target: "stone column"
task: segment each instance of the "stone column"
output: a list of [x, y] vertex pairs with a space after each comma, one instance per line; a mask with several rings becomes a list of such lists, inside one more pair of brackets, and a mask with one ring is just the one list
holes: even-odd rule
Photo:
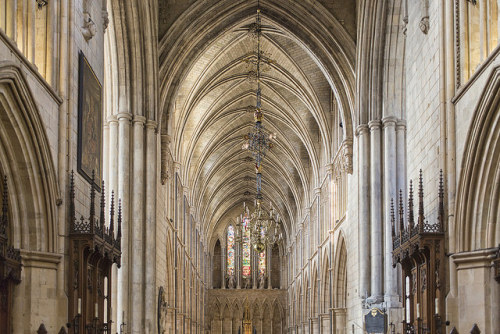
[[131, 221], [132, 229], [131, 242], [133, 251], [132, 254], [131, 268], [132, 274], [131, 294], [129, 329], [132, 333], [144, 333], [144, 323], [143, 325], [144, 311], [143, 298], [144, 294], [143, 273], [144, 275], [143, 254], [143, 244], [144, 240], [143, 235], [144, 213], [144, 193], [145, 189], [144, 184], [144, 131], [145, 117], [136, 115], [133, 121], [133, 173], [134, 177], [132, 181], [132, 212]]
[[[121, 260], [121, 267], [117, 274], [118, 283], [117, 296], [117, 305], [113, 308], [117, 310], [117, 324], [127, 323], [130, 318], [129, 309], [129, 294], [130, 288], [129, 284], [130, 266], [130, 255], [129, 251], [130, 239], [130, 230], [131, 226], [130, 221], [130, 151], [130, 122], [132, 118], [132, 114], [123, 112], [117, 115], [118, 123], [118, 137], [119, 142], [118, 149], [110, 149], [109, 153], [109, 159], [114, 159], [118, 151], [118, 173], [110, 170], [110, 174], [117, 174], [118, 176], [118, 189], [109, 188], [108, 195], [113, 190], [117, 191], [116, 197], [121, 200], [122, 208], [122, 234], [121, 249], [122, 253]], [[125, 313], [125, 319], [122, 318]]]
[[226, 261], [227, 249], [225, 243], [224, 246], [221, 247], [222, 249], [221, 272], [221, 289], [225, 289], [226, 287], [225, 277], [226, 271], [227, 259]]
[[232, 319], [230, 318], [224, 318], [223, 323], [223, 333], [228, 333], [228, 334], [232, 332]]
[[[396, 151], [396, 163], [397, 175], [396, 195], [397, 197], [400, 189], [403, 193], [403, 199], [407, 199], [407, 190], [406, 167], [406, 123], [402, 120], [398, 120], [396, 127], [396, 140], [397, 144]], [[399, 232], [399, 224], [395, 224], [396, 232]], [[394, 204], [396, 209], [396, 198]]]
[[320, 333], [319, 319], [318, 318], [315, 318], [311, 319], [311, 333]]
[[156, 186], [158, 181], [157, 172], [157, 165], [156, 161], [157, 155], [157, 139], [156, 131], [157, 123], [152, 120], [148, 120], [146, 124], [146, 195], [145, 248], [145, 315], [146, 327], [150, 333], [155, 332], [156, 324], [156, 304], [156, 237]]
[[271, 269], [272, 249], [272, 245], [268, 244], [266, 255], [267, 259], [266, 263], [268, 275], [268, 289], [271, 290], [272, 288], [271, 278], [271, 274], [272, 270]]
[[393, 300], [396, 294], [395, 285], [395, 272], [392, 266], [392, 226], [390, 213], [391, 211], [391, 198], [397, 199], [397, 173], [396, 140], [396, 117], [387, 117], [383, 119], [384, 135], [384, 199], [385, 203], [384, 210], [384, 233], [385, 237], [384, 248], [384, 281], [385, 301], [390, 303], [399, 301], [397, 299]]
[[359, 293], [361, 297], [364, 297], [370, 293], [370, 223], [370, 192], [369, 182], [370, 178], [369, 147], [369, 129], [367, 125], [360, 125], [357, 130], [358, 140], [359, 164], [359, 182], [358, 186], [359, 194], [359, 206], [358, 210], [359, 230], [359, 243], [361, 246], [359, 249], [360, 263], [359, 267], [360, 273], [360, 289]]
[[253, 247], [253, 245], [251, 245], [251, 266], [252, 284], [252, 288], [255, 289], [257, 288], [257, 277], [256, 272], [257, 274], [257, 268], [256, 263], [258, 262], [256, 261], [257, 255], [256, 257], [257, 254]]
[[108, 171], [107, 176], [106, 182], [107, 202], [109, 208], [110, 199], [111, 195], [111, 191], [118, 191], [118, 174], [119, 176], [118, 163], [119, 148], [118, 139], [118, 127], [119, 123], [116, 115], [113, 115], [108, 118], [109, 132], [108, 156], [107, 159], [108, 163], [107, 170]]
[[382, 200], [381, 163], [382, 159], [381, 150], [381, 126], [380, 121], [369, 121], [370, 135], [370, 150], [371, 154], [370, 159], [370, 220], [371, 242], [370, 246], [371, 252], [371, 296], [372, 302], [381, 302], [383, 299], [383, 286], [382, 282], [383, 268], [383, 257], [382, 250], [383, 246], [382, 221]]
[[237, 289], [240, 289], [241, 287], [241, 243], [236, 243], [235, 247], [236, 251], [235, 258], [235, 273], [237, 281]]

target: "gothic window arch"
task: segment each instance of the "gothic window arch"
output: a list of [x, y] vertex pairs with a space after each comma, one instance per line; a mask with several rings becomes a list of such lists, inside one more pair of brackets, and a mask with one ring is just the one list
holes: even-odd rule
[[[281, 272], [280, 261], [281, 257], [279, 244], [266, 245], [268, 246], [261, 252], [256, 251], [251, 239], [251, 233], [249, 225], [251, 219], [246, 215], [241, 218], [241, 223], [238, 227], [231, 222], [225, 228], [223, 234], [223, 243], [221, 239], [216, 240], [216, 244], [214, 249], [213, 268], [213, 288], [222, 288], [224, 284], [226, 288], [265, 288], [267, 289], [280, 288], [281, 276]], [[220, 287], [218, 282], [219, 278], [223, 282]], [[219, 271], [223, 273], [223, 277], [219, 277]]]
[[499, 29], [498, 19], [499, 15], [499, 8], [497, 0], [486, 0], [482, 1], [464, 0], [457, 0], [455, 3], [455, 10], [457, 49], [457, 87], [459, 87], [470, 79], [477, 69], [487, 58], [497, 46], [499, 41], [498, 37]]
[[250, 233], [249, 224], [250, 220], [248, 216], [244, 215], [242, 222], [242, 275], [244, 278], [251, 277], [251, 254]]
[[233, 225], [229, 225], [227, 231], [227, 274], [232, 277], [235, 273], [235, 231]]

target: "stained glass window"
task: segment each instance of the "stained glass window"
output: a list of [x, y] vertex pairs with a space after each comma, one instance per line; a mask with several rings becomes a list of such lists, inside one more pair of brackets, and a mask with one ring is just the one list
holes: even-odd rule
[[250, 240], [249, 218], [246, 214], [242, 220], [243, 231], [242, 236], [243, 236], [242, 249], [242, 273], [243, 277], [247, 277], [251, 276], [250, 255], [251, 254], [250, 249], [251, 249]]
[[[263, 252], [259, 253], [259, 258], [258, 269], [259, 275], [265, 275], [266, 269], [266, 251], [264, 250]], [[261, 236], [263, 237], [265, 236], [265, 232], [264, 228], [261, 228]]]
[[234, 275], [235, 267], [235, 259], [234, 238], [234, 229], [232, 225], [231, 224], [228, 228], [227, 235], [227, 274], [230, 275]]

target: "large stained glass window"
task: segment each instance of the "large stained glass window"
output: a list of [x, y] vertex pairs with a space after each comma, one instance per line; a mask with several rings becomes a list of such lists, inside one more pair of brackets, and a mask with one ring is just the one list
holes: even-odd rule
[[235, 260], [234, 233], [234, 229], [232, 225], [231, 224], [228, 228], [227, 235], [227, 274], [230, 275], [234, 275], [235, 271]]
[[[265, 275], [266, 269], [266, 252], [265, 250], [260, 253], [259, 254], [259, 258], [258, 269], [259, 275]], [[261, 236], [263, 237], [265, 236], [265, 232], [264, 228], [261, 228]]]
[[249, 277], [251, 276], [250, 253], [251, 255], [250, 248], [251, 250], [250, 239], [249, 218], [246, 214], [242, 220], [243, 231], [242, 235], [243, 239], [242, 246], [242, 273], [243, 277]]

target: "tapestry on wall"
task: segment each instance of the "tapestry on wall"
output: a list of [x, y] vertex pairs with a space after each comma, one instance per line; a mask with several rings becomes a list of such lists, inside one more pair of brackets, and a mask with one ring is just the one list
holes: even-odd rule
[[102, 94], [101, 85], [83, 53], [80, 50], [79, 57], [79, 87], [78, 110], [78, 148], [77, 163], [78, 171], [88, 182], [92, 182], [92, 172], [95, 171], [95, 184], [100, 192], [102, 176], [102, 152]]

